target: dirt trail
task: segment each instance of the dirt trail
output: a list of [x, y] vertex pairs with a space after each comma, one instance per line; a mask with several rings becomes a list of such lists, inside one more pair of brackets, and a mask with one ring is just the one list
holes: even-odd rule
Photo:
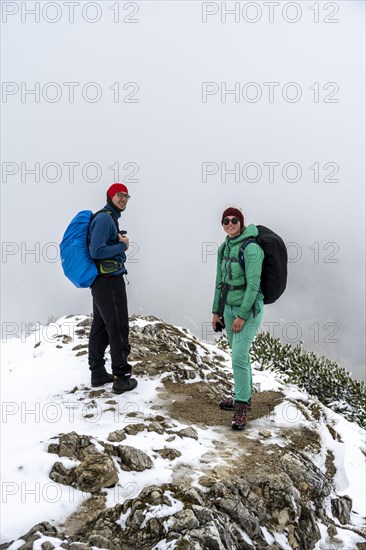
[[[170, 416], [184, 423], [212, 426], [230, 426], [231, 422], [232, 412], [219, 410], [218, 403], [219, 399], [207, 391], [207, 383], [202, 382], [183, 384], [168, 381], [164, 383], [164, 388], [158, 393], [158, 397], [163, 400], [166, 408]], [[252, 410], [248, 416], [248, 422], [257, 418], [270, 415], [276, 406], [283, 400], [284, 396], [281, 392], [269, 391], [268, 392], [254, 393], [252, 397]]]
[[[266, 416], [271, 420], [271, 416], [275, 407], [285, 399], [284, 393], [276, 391], [269, 391], [252, 394], [252, 410], [248, 415], [248, 430], [237, 432], [231, 430], [232, 412], [219, 409], [218, 404], [219, 398], [207, 390], [207, 383], [202, 382], [185, 384], [175, 383], [167, 380], [157, 396], [162, 400], [161, 405], [155, 407], [165, 412], [172, 418], [188, 424], [202, 428], [206, 426], [217, 427], [220, 433], [228, 431], [224, 440], [220, 437], [215, 441], [216, 451], [225, 462], [222, 466], [211, 467], [210, 461], [212, 451], [202, 457], [202, 470], [206, 475], [200, 478], [200, 484], [209, 486], [216, 480], [230, 479], [234, 475], [244, 475], [254, 471], [270, 474], [280, 473], [279, 462], [280, 457], [289, 450], [318, 452], [320, 448], [319, 434], [305, 427], [282, 428], [283, 436], [286, 441], [286, 446], [281, 447], [276, 443], [264, 442], [265, 438], [261, 436], [256, 439], [250, 438], [249, 433], [251, 421]], [[191, 480], [188, 469], [179, 467], [174, 468], [174, 480], [184, 480], [188, 486]]]

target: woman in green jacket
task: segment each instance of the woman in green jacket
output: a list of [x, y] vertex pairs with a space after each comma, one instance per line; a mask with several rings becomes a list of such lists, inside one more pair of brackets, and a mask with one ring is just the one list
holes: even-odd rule
[[252, 387], [252, 376], [250, 360], [250, 347], [263, 319], [263, 295], [260, 289], [261, 272], [264, 255], [263, 251], [255, 239], [258, 235], [258, 228], [252, 224], [245, 226], [242, 211], [236, 208], [228, 208], [223, 213], [221, 222], [227, 237], [218, 250], [217, 268], [212, 325], [215, 331], [217, 325], [223, 317], [232, 353], [232, 364], [234, 380], [234, 398], [221, 401], [219, 407], [225, 410], [234, 410], [232, 429], [241, 430], [245, 428], [248, 410], [250, 410]]

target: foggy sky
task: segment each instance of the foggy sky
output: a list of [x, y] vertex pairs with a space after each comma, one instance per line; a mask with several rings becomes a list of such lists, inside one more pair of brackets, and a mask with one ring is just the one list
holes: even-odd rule
[[[1, 231], [2, 235], [1, 293], [2, 327], [6, 334], [28, 322], [45, 322], [49, 316], [92, 312], [90, 290], [75, 289], [63, 275], [56, 248], [70, 219], [81, 209], [102, 209], [109, 184], [125, 179], [132, 197], [119, 225], [127, 230], [132, 243], [128, 265], [128, 292], [130, 313], [154, 315], [187, 328], [201, 338], [213, 337], [206, 331], [210, 322], [216, 265], [215, 250], [225, 236], [220, 224], [221, 213], [229, 203], [242, 207], [246, 222], [266, 225], [282, 235], [290, 254], [288, 290], [277, 303], [265, 307], [265, 322], [274, 335], [293, 343], [299, 335], [307, 347], [338, 361], [360, 378], [365, 376], [364, 152], [364, 2], [320, 3], [318, 24], [308, 2], [296, 2], [301, 9], [300, 20], [290, 23], [297, 13], [284, 2], [274, 11], [274, 23], [269, 22], [269, 8], [259, 1], [245, 14], [250, 20], [263, 13], [256, 23], [230, 16], [222, 23], [221, 2], [152, 2], [120, 3], [119, 22], [113, 23], [115, 1], [98, 3], [102, 16], [95, 24], [82, 19], [81, 10], [88, 2], [75, 6], [74, 23], [61, 1], [58, 10], [40, 14], [40, 22], [20, 10], [23, 4], [30, 8], [35, 2], [3, 2], [11, 12], [14, 3], [20, 9], [13, 15], [3, 12], [2, 45], [2, 137]], [[26, 91], [39, 86], [39, 103]], [[101, 100], [93, 102], [93, 91], [102, 90]], [[221, 170], [239, 166], [239, 175]], [[202, 181], [205, 168], [214, 172]], [[74, 102], [70, 102], [70, 86], [73, 82]], [[203, 14], [218, 9], [203, 22]], [[94, 18], [93, 8], [88, 8], [87, 17]], [[255, 93], [263, 94], [257, 102], [252, 101]], [[124, 18], [136, 19], [136, 23], [123, 22]], [[295, 164], [301, 175], [296, 182]], [[60, 15], [56, 23], [45, 21]], [[225, 3], [233, 10], [235, 2]], [[270, 165], [274, 171], [270, 182]]]

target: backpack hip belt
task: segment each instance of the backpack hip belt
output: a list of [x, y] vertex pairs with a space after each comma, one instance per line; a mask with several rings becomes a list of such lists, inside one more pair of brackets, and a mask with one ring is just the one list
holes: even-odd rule
[[98, 271], [101, 275], [105, 275], [114, 273], [120, 270], [125, 268], [125, 264], [123, 263], [118, 262], [114, 260], [100, 260], [95, 262], [97, 266], [98, 270]]
[[225, 284], [227, 283], [222, 283], [221, 286], [221, 293], [219, 307], [219, 315], [222, 316], [223, 314], [227, 298], [228, 292], [231, 290], [245, 290], [246, 286], [247, 285], [240, 285], [236, 286]]

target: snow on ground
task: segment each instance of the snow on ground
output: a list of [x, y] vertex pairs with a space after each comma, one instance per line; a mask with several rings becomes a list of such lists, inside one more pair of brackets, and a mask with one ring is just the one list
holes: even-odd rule
[[[85, 345], [85, 340], [75, 334], [75, 325], [84, 318], [80, 316], [78, 320], [64, 318], [49, 327], [40, 328], [39, 334], [33, 335], [24, 342], [15, 339], [9, 340], [2, 350], [1, 392], [2, 402], [2, 428], [1, 441], [2, 463], [2, 501], [1, 540], [5, 542], [18, 537], [39, 521], [62, 521], [90, 496], [76, 489], [53, 482], [48, 476], [57, 456], [46, 452], [51, 439], [59, 434], [73, 431], [106, 441], [110, 432], [120, 429], [127, 424], [142, 422], [146, 416], [155, 416], [156, 412], [151, 408], [157, 401], [157, 389], [161, 383], [161, 378], [139, 377], [136, 390], [120, 395], [111, 394], [111, 398], [118, 402], [114, 411], [103, 411], [109, 408], [102, 400], [87, 398], [86, 387], [90, 388], [90, 373], [87, 362], [87, 354], [78, 358], [72, 348], [78, 344]], [[221, 437], [214, 429], [197, 429], [199, 440], [178, 437], [171, 443], [166, 443], [166, 434], [144, 431], [133, 436], [128, 434], [122, 445], [131, 445], [151, 455], [153, 450], [170, 446], [180, 451], [183, 455], [170, 462], [159, 456], [155, 456], [153, 469], [141, 472], [124, 472], [119, 485], [107, 491], [107, 505], [110, 506], [136, 496], [144, 486], [172, 482], [172, 467], [181, 464], [198, 469], [201, 457], [209, 451], [215, 449], [212, 441]], [[72, 346], [60, 349], [55, 346], [61, 344], [61, 333], [73, 336]], [[75, 461], [57, 457], [66, 468], [75, 465]], [[175, 421], [173, 429], [177, 431], [187, 426]], [[149, 323], [139, 319], [139, 327]], [[132, 412], [136, 415], [132, 418], [126, 415]], [[87, 418], [89, 413], [94, 413], [93, 418]], [[77, 390], [70, 394], [77, 385]], [[217, 464], [222, 460], [217, 457]]]
[[340, 415], [332, 411], [328, 410], [332, 426], [340, 436], [340, 441], [334, 440], [329, 431], [324, 425], [324, 421], [321, 420], [321, 425], [319, 428], [323, 446], [333, 452], [334, 456], [334, 463], [337, 471], [334, 480], [336, 487], [337, 494], [351, 496], [353, 503], [353, 511], [362, 516], [366, 516], [366, 479], [365, 456], [366, 448], [365, 431], [356, 424], [348, 421]]
[[253, 379], [254, 385], [266, 375], [266, 383], [264, 391], [275, 389], [283, 392], [286, 398], [283, 402], [276, 406], [270, 417], [266, 416], [251, 422], [246, 433], [247, 437], [257, 439], [260, 430], [269, 429], [273, 436], [261, 442], [266, 445], [276, 443], [280, 446], [286, 446], [286, 435], [284, 428], [295, 428], [306, 427], [319, 433], [322, 450], [321, 455], [313, 457], [315, 464], [325, 473], [325, 462], [327, 449], [334, 454], [334, 464], [337, 471], [334, 478], [335, 491], [339, 496], [346, 495], [351, 496], [353, 503], [353, 511], [361, 517], [354, 521], [362, 524], [362, 518], [366, 517], [366, 467], [365, 463], [366, 447], [366, 431], [354, 423], [350, 422], [340, 415], [317, 402], [318, 406], [326, 413], [327, 424], [331, 426], [339, 436], [340, 441], [334, 440], [323, 418], [316, 422], [310, 422], [294, 402], [299, 401], [308, 402], [314, 399], [304, 392], [292, 385], [285, 386], [279, 381], [274, 378], [273, 388], [270, 387], [270, 378], [276, 376], [272, 373], [267, 371], [257, 371], [253, 368]]
[[[51, 439], [59, 434], [73, 431], [106, 441], [109, 433], [131, 423], [143, 422], [144, 418], [156, 416], [157, 391], [166, 373], [159, 378], [139, 377], [137, 390], [118, 396], [112, 393], [110, 398], [118, 402], [111, 411], [103, 399], [90, 398], [85, 390], [90, 387], [90, 373], [87, 362], [87, 355], [77, 357], [72, 348], [78, 344], [85, 345], [86, 341], [75, 333], [76, 326], [84, 316], [61, 319], [50, 326], [42, 327], [24, 341], [12, 339], [2, 346], [1, 389], [2, 404], [1, 417], [2, 489], [1, 540], [5, 542], [17, 538], [39, 521], [61, 522], [91, 495], [53, 482], [48, 476], [57, 456], [46, 452]], [[304, 426], [319, 431], [322, 448], [317, 465], [324, 470], [326, 450], [332, 450], [337, 471], [335, 478], [336, 490], [339, 495], [348, 495], [353, 499], [354, 523], [362, 524], [360, 517], [366, 514], [365, 486], [365, 431], [325, 407], [327, 421], [340, 436], [340, 442], [332, 438], [323, 417], [317, 424], [308, 420], [295, 402], [309, 402], [310, 397], [295, 386], [287, 385], [274, 373], [253, 368], [253, 384], [258, 391], [282, 391], [287, 398], [275, 408], [272, 414], [251, 422], [246, 431], [246, 437], [257, 438], [260, 430], [269, 429], [272, 437], [261, 441], [265, 444], [285, 445], [284, 430]], [[140, 472], [124, 472], [117, 487], [107, 490], [107, 507], [134, 497], [147, 485], [172, 482], [172, 468], [178, 465], [203, 470], [200, 461], [205, 454], [210, 453], [211, 468], [222, 462], [212, 441], [225, 438], [225, 430], [194, 427], [200, 436], [198, 440], [176, 437], [173, 443], [166, 442], [166, 434], [143, 431], [134, 436], [128, 434], [122, 445], [131, 445], [154, 457], [154, 468]], [[171, 462], [154, 454], [154, 450], [171, 446], [183, 454]], [[339, 529], [339, 536], [346, 548], [353, 548], [361, 538], [351, 532]], [[228, 354], [205, 342], [204, 347], [209, 351], [221, 354], [227, 360], [223, 367], [229, 375], [231, 370]], [[327, 533], [324, 526], [319, 525], [323, 536], [315, 549], [325, 550]], [[72, 344], [58, 348], [65, 333], [73, 338]], [[173, 550], [174, 545], [161, 541], [156, 550]], [[287, 543], [284, 536], [275, 533], [275, 540], [285, 548]], [[139, 319], [133, 322], [141, 327], [158, 322]], [[57, 457], [67, 467], [75, 466], [75, 461]], [[176, 431], [187, 426], [175, 421], [171, 428]], [[274, 542], [273, 536], [263, 528], [268, 542]], [[191, 481], [196, 484], [199, 477], [198, 472]], [[182, 339], [190, 334], [182, 329]], [[120, 517], [121, 525], [128, 517]], [[132, 412], [136, 415], [132, 418], [126, 415]], [[152, 509], [151, 513], [166, 513]], [[188, 380], [192, 384], [199, 379]]]
[[357, 544], [365, 541], [358, 535], [349, 530], [338, 529], [337, 534], [331, 541], [327, 533], [327, 528], [322, 524], [318, 522], [318, 526], [321, 534], [321, 538], [316, 544], [313, 550], [336, 550], [339, 548], [344, 548], [348, 550], [358, 550]]

